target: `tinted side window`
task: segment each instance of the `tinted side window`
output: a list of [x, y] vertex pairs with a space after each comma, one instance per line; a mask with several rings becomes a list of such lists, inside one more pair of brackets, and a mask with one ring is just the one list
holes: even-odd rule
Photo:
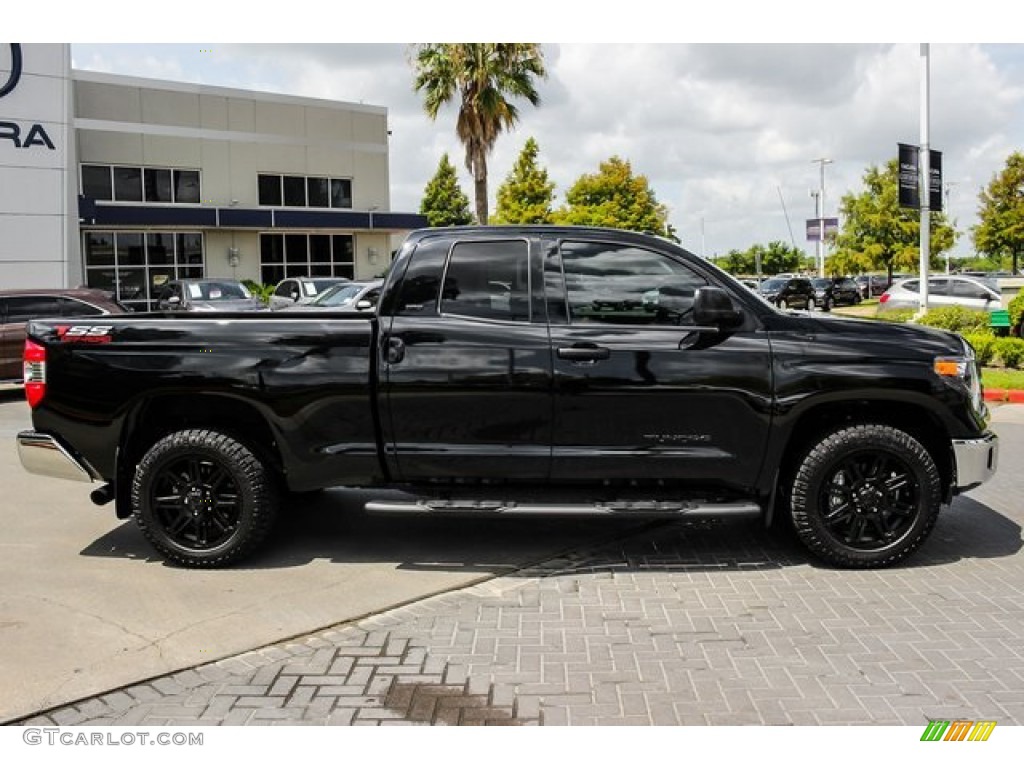
[[982, 300], [992, 298], [992, 294], [983, 287], [964, 280], [952, 280], [953, 294], [958, 297], [980, 299]]
[[24, 322], [32, 318], [55, 317], [60, 316], [60, 305], [57, 297], [47, 296], [26, 296], [22, 297], [9, 297], [7, 323]]
[[398, 291], [397, 301], [393, 313], [397, 315], [436, 315], [441, 275], [448, 252], [448, 242], [442, 241], [420, 244], [412, 255]]
[[928, 284], [928, 291], [930, 295], [943, 296], [951, 295], [949, 280], [943, 278], [939, 279], [929, 279]]
[[83, 316], [91, 316], [103, 314], [103, 312], [94, 306], [85, 302], [76, 299], [64, 297], [60, 299], [61, 307], [61, 315], [66, 317]]
[[283, 281], [275, 291], [275, 295], [277, 296], [290, 298], [292, 292], [296, 289], [294, 281]]
[[441, 312], [483, 318], [526, 321], [530, 319], [529, 298], [528, 244], [523, 241], [503, 241], [499, 242], [462, 242], [453, 248], [445, 276], [441, 300]]
[[686, 266], [662, 254], [637, 247], [612, 244], [584, 242], [563, 242], [560, 248], [571, 323], [591, 323], [669, 325], [685, 324], [692, 309], [694, 294], [697, 288], [706, 285], [706, 281]]

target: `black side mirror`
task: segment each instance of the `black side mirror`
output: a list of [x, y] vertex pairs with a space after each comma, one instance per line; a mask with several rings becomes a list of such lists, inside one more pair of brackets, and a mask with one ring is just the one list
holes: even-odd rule
[[743, 319], [743, 313], [735, 307], [730, 296], [724, 289], [713, 286], [705, 286], [697, 289], [694, 296], [694, 321], [696, 325], [723, 328], [730, 328], [739, 325]]

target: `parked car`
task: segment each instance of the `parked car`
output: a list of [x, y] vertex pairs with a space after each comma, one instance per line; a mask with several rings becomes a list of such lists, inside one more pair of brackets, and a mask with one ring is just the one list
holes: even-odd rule
[[863, 299], [878, 297], [882, 295], [889, 286], [889, 281], [885, 276], [871, 275], [859, 275], [854, 278]]
[[383, 281], [377, 280], [366, 282], [350, 282], [334, 286], [325, 291], [313, 300], [300, 308], [304, 310], [308, 309], [317, 310], [345, 310], [352, 309], [363, 311], [375, 308], [383, 285]]
[[278, 310], [291, 308], [297, 305], [308, 304], [319, 295], [331, 287], [351, 282], [349, 278], [343, 277], [290, 277], [279, 282], [270, 298], [269, 304], [270, 310]]
[[829, 311], [834, 306], [854, 305], [862, 302], [862, 295], [855, 281], [851, 278], [814, 278], [811, 282], [814, 287], [816, 303], [825, 311]]
[[764, 281], [759, 288], [760, 295], [767, 301], [782, 309], [796, 308], [811, 309], [816, 305], [815, 289], [808, 278], [794, 277], [782, 278], [776, 277]]
[[23, 376], [23, 354], [27, 321], [39, 318], [65, 318], [77, 322], [77, 318], [85, 318], [113, 314], [121, 314], [129, 311], [117, 302], [110, 293], [101, 290], [81, 289], [25, 289], [0, 291], [0, 382], [19, 382]]
[[[1002, 296], [996, 284], [989, 279], [955, 275], [928, 278], [929, 306], [942, 306], [957, 305], [970, 308], [989, 311], [1002, 308]], [[919, 277], [897, 281], [879, 298], [879, 312], [907, 308], [917, 308], [919, 304], [920, 282]]]
[[168, 311], [219, 312], [256, 311], [265, 309], [263, 303], [253, 295], [244, 284], [237, 280], [217, 278], [173, 280], [165, 284], [158, 295], [157, 309]]

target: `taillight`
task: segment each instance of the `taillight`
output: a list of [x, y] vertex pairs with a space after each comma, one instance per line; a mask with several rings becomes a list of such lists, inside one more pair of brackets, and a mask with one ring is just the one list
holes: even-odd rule
[[889, 291], [885, 291], [879, 298], [879, 303], [885, 303], [889, 300], [890, 296], [888, 292]]
[[24, 386], [26, 398], [31, 408], [35, 408], [42, 400], [45, 394], [46, 384], [46, 351], [44, 347], [26, 338], [23, 357], [24, 367]]

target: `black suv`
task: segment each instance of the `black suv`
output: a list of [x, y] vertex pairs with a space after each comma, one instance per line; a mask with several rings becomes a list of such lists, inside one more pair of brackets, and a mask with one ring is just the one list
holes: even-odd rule
[[816, 300], [815, 289], [809, 279], [800, 277], [788, 277], [786, 278], [770, 278], [761, 284], [759, 291], [763, 298], [781, 309], [797, 308], [811, 309], [815, 306]]
[[816, 278], [812, 281], [816, 294], [816, 303], [826, 312], [834, 306], [853, 305], [860, 303], [862, 299], [860, 289], [855, 281], [851, 278]]

